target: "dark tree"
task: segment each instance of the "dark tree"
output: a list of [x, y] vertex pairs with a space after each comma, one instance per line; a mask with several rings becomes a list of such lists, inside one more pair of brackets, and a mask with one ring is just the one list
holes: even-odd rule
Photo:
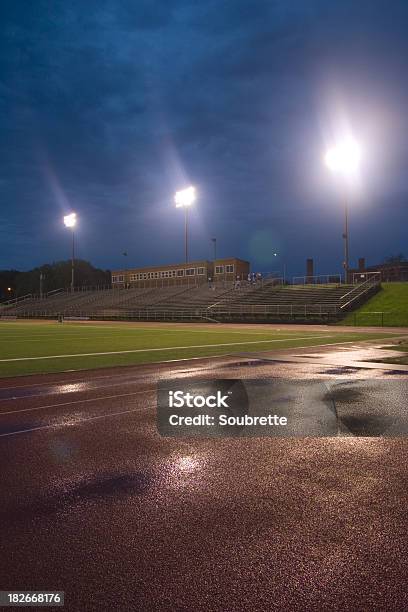
[[[15, 295], [20, 296], [31, 293], [35, 294], [39, 294], [40, 290], [40, 276], [42, 273], [42, 289], [44, 293], [61, 288], [69, 288], [71, 281], [71, 260], [55, 262], [51, 264], [45, 264], [26, 272], [18, 273], [15, 284]], [[95, 268], [92, 264], [86, 261], [77, 259], [75, 262], [75, 287], [88, 287], [105, 286], [110, 285], [111, 281], [110, 271]]]

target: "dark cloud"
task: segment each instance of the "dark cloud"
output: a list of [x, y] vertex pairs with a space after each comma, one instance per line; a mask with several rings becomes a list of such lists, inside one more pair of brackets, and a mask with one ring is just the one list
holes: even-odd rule
[[[408, 6], [405, 1], [349, 0], [328, 2], [323, 0], [180, 0], [171, 3], [166, 0], [53, 0], [4, 0], [0, 5], [0, 169], [1, 267], [27, 267], [66, 255], [66, 236], [60, 222], [63, 211], [71, 207], [79, 213], [78, 243], [83, 254], [102, 267], [122, 265], [121, 254], [126, 247], [129, 265], [181, 259], [182, 223], [172, 204], [172, 192], [188, 180], [197, 184], [200, 197], [191, 221], [193, 256], [208, 257], [211, 253], [210, 236], [218, 235], [220, 254], [254, 257], [253, 245], [268, 235], [292, 272], [302, 272], [304, 258], [315, 255], [327, 273], [341, 261], [341, 205], [320, 160], [333, 115], [339, 110], [346, 112], [354, 128], [366, 139], [369, 150], [362, 190], [352, 214], [352, 254], [379, 260], [390, 252], [405, 250], [401, 232], [407, 213], [401, 204], [408, 189], [405, 171], [407, 160], [405, 109], [408, 101], [405, 61], [408, 51]], [[366, 227], [380, 222], [386, 230], [374, 246]]]

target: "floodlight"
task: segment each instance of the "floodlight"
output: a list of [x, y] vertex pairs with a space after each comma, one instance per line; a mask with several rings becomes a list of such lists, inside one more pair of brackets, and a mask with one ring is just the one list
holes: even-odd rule
[[350, 138], [338, 144], [327, 151], [325, 155], [325, 163], [331, 171], [345, 175], [353, 175], [358, 169], [361, 158], [361, 149], [358, 143], [354, 139]]
[[194, 186], [190, 186], [182, 190], [176, 192], [174, 199], [177, 208], [184, 208], [185, 216], [185, 260], [188, 264], [188, 213], [189, 207], [193, 204], [196, 199], [196, 191]]
[[[361, 158], [361, 149], [358, 143], [352, 137], [348, 137], [331, 148], [326, 153], [324, 159], [327, 166], [332, 172], [342, 175], [345, 184], [355, 179], [357, 174]], [[345, 283], [349, 282], [349, 233], [348, 228], [349, 224], [348, 219], [348, 198], [346, 194], [344, 209], [345, 209], [343, 237], [344, 241], [344, 269]]]
[[195, 187], [191, 186], [182, 190], [176, 192], [174, 199], [175, 203], [176, 203], [176, 207], [187, 207], [191, 206], [194, 202], [196, 198], [196, 192]]
[[75, 256], [75, 248], [74, 229], [76, 225], [77, 221], [77, 216], [75, 212], [73, 212], [64, 216], [63, 220], [66, 227], [72, 230], [72, 246], [71, 269], [71, 291], [74, 292], [74, 278]]
[[64, 225], [69, 228], [71, 228], [75, 227], [77, 221], [77, 217], [75, 212], [73, 212], [68, 215], [64, 216], [63, 221], [64, 219]]

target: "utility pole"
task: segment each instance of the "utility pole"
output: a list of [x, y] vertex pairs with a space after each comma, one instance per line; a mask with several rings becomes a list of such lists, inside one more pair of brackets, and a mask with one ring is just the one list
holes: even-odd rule
[[344, 242], [344, 259], [345, 281], [346, 285], [349, 281], [349, 244], [348, 221], [348, 203], [346, 198], [345, 201], [345, 207], [344, 230], [343, 236]]

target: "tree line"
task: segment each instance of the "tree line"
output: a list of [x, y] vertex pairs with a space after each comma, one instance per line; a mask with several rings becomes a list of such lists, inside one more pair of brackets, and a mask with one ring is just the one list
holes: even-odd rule
[[[44, 294], [50, 291], [61, 288], [69, 288], [71, 281], [71, 260], [60, 261], [42, 265], [31, 270], [23, 272], [15, 270], [0, 270], [0, 299], [8, 299], [28, 294], [39, 294], [41, 289]], [[94, 267], [90, 262], [83, 260], [75, 259], [75, 287], [83, 287], [106, 286], [111, 284], [111, 274], [109, 270], [104, 270]]]

